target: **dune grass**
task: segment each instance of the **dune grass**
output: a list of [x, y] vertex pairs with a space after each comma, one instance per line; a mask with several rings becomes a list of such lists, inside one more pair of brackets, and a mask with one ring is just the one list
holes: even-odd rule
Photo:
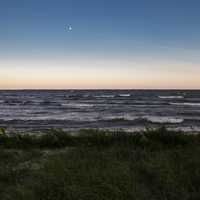
[[191, 200], [200, 199], [200, 135], [187, 135], [179, 132], [168, 131], [164, 128], [156, 130], [149, 130], [143, 133], [134, 134], [121, 132], [111, 132], [95, 130], [82, 130], [79, 134], [74, 136], [59, 130], [52, 130], [48, 133], [40, 136], [26, 135], [16, 135], [12, 136], [0, 135], [0, 199], [5, 200], [73, 200], [154, 200], [173, 200], [177, 199], [186, 200]]
[[81, 146], [90, 147], [109, 147], [114, 145], [121, 146], [128, 146], [131, 148], [148, 148], [152, 149], [165, 148], [174, 148], [178, 146], [189, 146], [197, 143], [200, 144], [200, 135], [196, 135], [192, 134], [188, 135], [181, 132], [171, 131], [167, 130], [164, 127], [156, 130], [148, 130], [143, 132], [133, 133], [128, 133], [121, 131], [114, 131], [116, 132], [98, 130], [94, 129], [90, 129], [80, 130], [80, 133], [74, 134], [68, 133], [58, 129], [53, 129], [44, 134], [39, 135], [21, 134], [14, 134], [10, 135], [2, 134], [0, 136], [0, 148], [11, 149], [31, 149], [35, 148], [44, 149], [54, 149], [68, 147], [77, 147]]

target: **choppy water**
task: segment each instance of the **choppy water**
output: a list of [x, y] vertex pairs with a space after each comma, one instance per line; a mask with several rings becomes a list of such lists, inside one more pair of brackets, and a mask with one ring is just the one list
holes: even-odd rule
[[0, 91], [0, 126], [6, 127], [11, 130], [24, 131], [39, 131], [51, 128], [62, 128], [68, 130], [74, 130], [85, 128], [103, 128], [116, 129], [123, 128], [127, 130], [131, 130], [140, 129], [146, 127], [156, 127], [164, 124], [169, 127], [175, 128], [179, 128], [190, 131], [191, 130], [200, 131], [200, 91], [184, 91], [144, 90], [92, 90], [88, 91], [84, 90], [46, 91], [38, 91]]

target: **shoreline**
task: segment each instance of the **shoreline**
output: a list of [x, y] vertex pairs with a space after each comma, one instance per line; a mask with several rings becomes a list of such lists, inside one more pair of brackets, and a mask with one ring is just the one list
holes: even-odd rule
[[22, 133], [31, 132], [37, 134], [43, 132], [47, 132], [52, 129], [61, 129], [67, 132], [77, 132], [83, 129], [96, 129], [112, 131], [117, 131], [119, 130], [127, 132], [134, 132], [143, 131], [147, 129], [157, 129], [163, 126], [170, 130], [181, 131], [185, 133], [189, 133], [193, 132], [196, 133], [200, 133], [200, 121], [198, 121], [191, 123], [190, 120], [179, 123], [161, 123], [151, 122], [144, 118], [140, 118], [133, 120], [127, 120], [123, 118], [116, 118], [114, 119], [103, 120], [95, 121], [84, 121], [62, 120], [10, 120], [8, 121], [4, 120], [0, 120], [0, 128], [5, 128], [7, 133]]
[[127, 126], [122, 127], [118, 126], [111, 127], [113, 126], [107, 127], [100, 127], [96, 126], [92, 127], [70, 128], [65, 128], [61, 126], [50, 127], [46, 126], [41, 127], [35, 126], [30, 126], [25, 128], [23, 127], [18, 127], [0, 126], [0, 130], [1, 128], [5, 129], [6, 134], [11, 135], [21, 134], [26, 135], [26, 134], [37, 135], [45, 134], [53, 130], [61, 130], [67, 133], [78, 134], [80, 131], [85, 130], [92, 130], [97, 131], [95, 130], [110, 132], [116, 132], [133, 133], [133, 134], [141, 132], [141, 133], [146, 131], [147, 130], [156, 130], [165, 127], [167, 130], [177, 132], [181, 132], [185, 134], [191, 134], [195, 135], [196, 134], [200, 134], [200, 127], [196, 126], [168, 126], [164, 124], [160, 124], [162, 125], [146, 126]]

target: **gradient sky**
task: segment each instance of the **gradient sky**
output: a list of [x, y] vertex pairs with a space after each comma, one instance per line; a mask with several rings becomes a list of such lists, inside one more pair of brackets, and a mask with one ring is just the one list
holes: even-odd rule
[[[20, 89], [39, 88], [44, 89], [51, 88], [56, 89], [83, 88], [122, 88], [126, 88], [133, 89], [144, 88], [148, 89], [153, 88], [189, 88], [200, 89], [200, 0], [0, 0], [0, 89]], [[71, 26], [72, 30], [67, 29]]]

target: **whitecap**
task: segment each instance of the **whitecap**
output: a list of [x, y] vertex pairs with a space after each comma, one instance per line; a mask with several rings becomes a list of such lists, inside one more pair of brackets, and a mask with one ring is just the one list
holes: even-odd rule
[[157, 96], [161, 99], [183, 99], [185, 97], [181, 96]]
[[190, 102], [186, 103], [188, 102], [180, 103], [175, 103], [171, 102], [170, 105], [174, 105], [185, 106], [200, 106], [200, 103], [188, 103]]
[[181, 123], [185, 120], [184, 119], [172, 117], [164, 116], [147, 116], [143, 117], [143, 118], [150, 122], [155, 123], [162, 123], [160, 124], [165, 123], [170, 123], [172, 124]]
[[76, 103], [62, 103], [61, 105], [65, 107], [74, 108], [79, 108], [88, 107], [92, 107], [95, 105], [91, 104], [79, 103], [74, 104]]
[[114, 95], [98, 95], [93, 97], [100, 98], [114, 98], [116, 96]]
[[115, 120], [127, 120], [127, 121], [131, 120], [135, 120], [139, 117], [127, 115], [121, 115], [119, 116], [105, 116], [104, 115], [103, 120], [112, 120], [110, 121]]
[[130, 94], [119, 94], [120, 97], [130, 97]]

